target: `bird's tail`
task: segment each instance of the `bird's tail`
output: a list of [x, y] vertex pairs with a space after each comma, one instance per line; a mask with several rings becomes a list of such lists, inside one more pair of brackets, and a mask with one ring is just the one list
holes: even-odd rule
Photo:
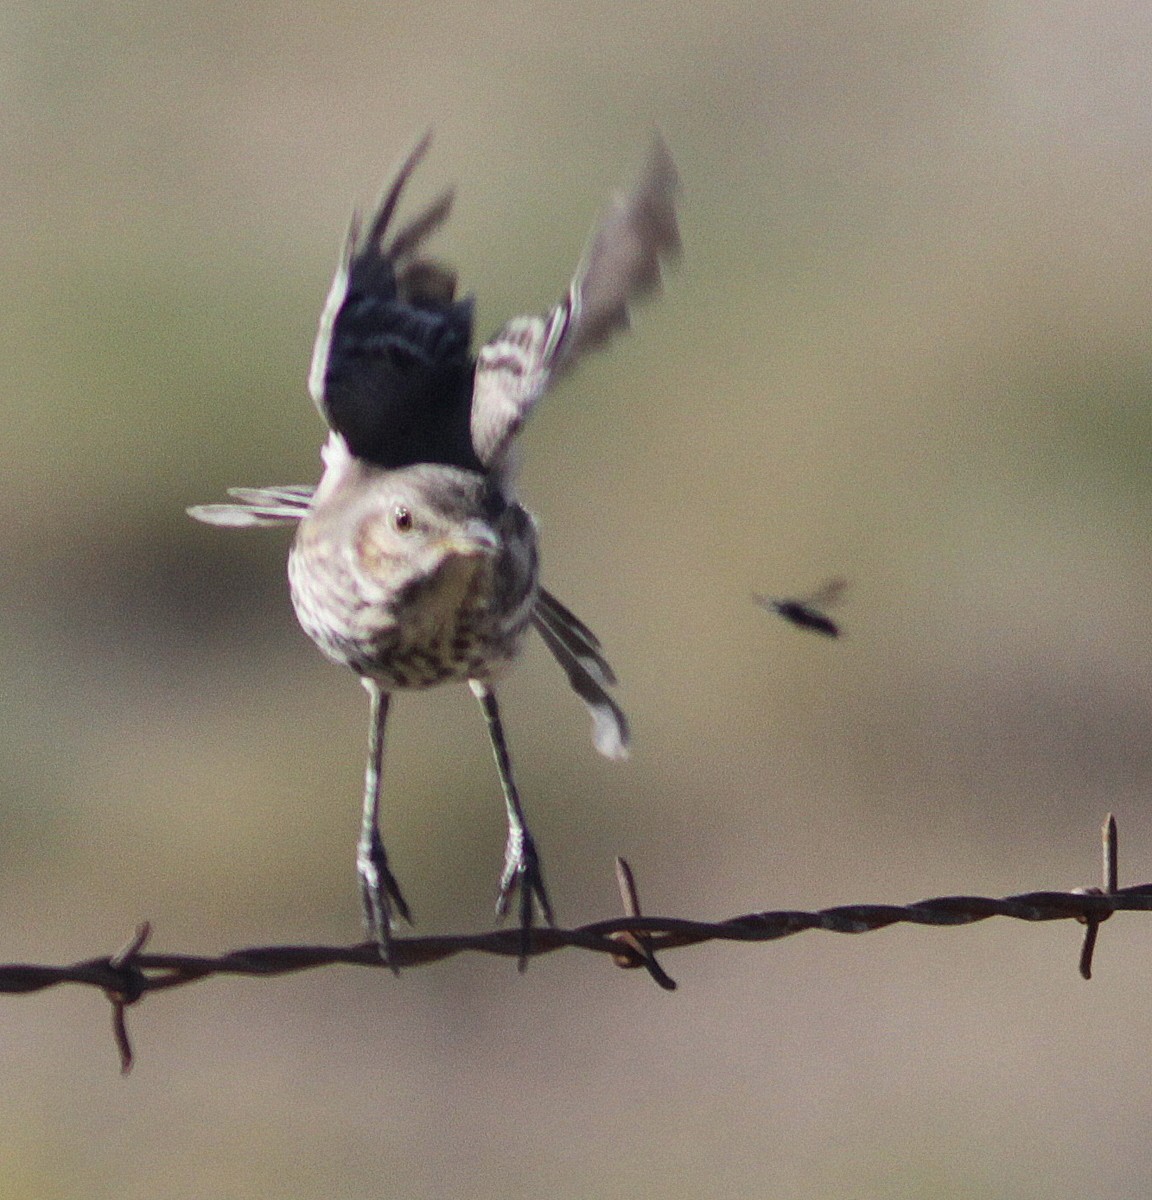
[[538, 593], [533, 613], [533, 623], [548, 648], [567, 675], [570, 685], [587, 706], [593, 718], [593, 740], [597, 750], [607, 758], [620, 759], [627, 757], [630, 734], [627, 717], [607, 690], [616, 683], [616, 678], [603, 654], [598, 640], [591, 630], [549, 592], [541, 588]]
[[285, 485], [257, 488], [230, 488], [227, 493], [241, 502], [233, 504], [226, 503], [191, 506], [187, 510], [189, 515], [200, 521], [218, 526], [239, 527], [278, 525], [299, 521], [310, 511], [314, 488], [308, 485]]

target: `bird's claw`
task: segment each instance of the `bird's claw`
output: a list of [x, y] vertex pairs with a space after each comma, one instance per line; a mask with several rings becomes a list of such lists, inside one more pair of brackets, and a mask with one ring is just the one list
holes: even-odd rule
[[533, 839], [527, 831], [510, 830], [496, 906], [497, 917], [503, 919], [509, 912], [513, 895], [517, 895], [520, 936], [519, 970], [525, 971], [531, 947], [531, 934], [537, 909], [548, 926], [555, 926], [553, 912], [544, 882], [541, 861]]
[[367, 845], [361, 845], [357, 857], [357, 868], [360, 881], [364, 920], [369, 934], [376, 943], [382, 960], [396, 972], [397, 967], [392, 954], [392, 926], [396, 915], [411, 925], [410, 910], [388, 865], [386, 853], [377, 831]]

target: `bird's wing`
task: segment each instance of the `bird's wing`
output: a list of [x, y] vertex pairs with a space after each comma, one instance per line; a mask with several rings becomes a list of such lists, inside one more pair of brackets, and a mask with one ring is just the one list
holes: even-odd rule
[[667, 146], [657, 134], [640, 183], [632, 193], [617, 197], [599, 222], [565, 298], [544, 317], [515, 317], [480, 349], [477, 359], [472, 401], [471, 434], [476, 455], [487, 468], [498, 465], [525, 419], [559, 373], [573, 365], [584, 352], [600, 347], [617, 331], [629, 328], [631, 303], [659, 290], [662, 263], [678, 255], [680, 244], [675, 208], [679, 177]]
[[453, 201], [452, 190], [445, 191], [406, 225], [388, 236], [403, 190], [430, 146], [430, 133], [417, 144], [402, 163], [365, 231], [354, 216], [319, 324], [309, 375], [310, 394], [331, 428], [343, 435], [353, 455], [391, 469], [423, 461], [476, 469], [468, 427], [472, 372], [471, 345], [473, 304], [470, 299], [455, 300], [455, 273], [422, 255], [423, 243], [447, 220]]
[[205, 523], [229, 527], [243, 527], [277, 525], [300, 521], [310, 510], [314, 488], [307, 485], [285, 485], [260, 488], [230, 488], [227, 493], [241, 502], [234, 504], [225, 503], [193, 506], [187, 509], [189, 515]]
[[593, 739], [596, 749], [607, 758], [618, 759], [627, 758], [630, 734], [627, 717], [606, 689], [617, 682], [595, 636], [571, 611], [542, 587], [538, 593], [533, 612], [533, 623], [548, 648], [567, 675], [570, 685], [587, 706], [593, 718]]

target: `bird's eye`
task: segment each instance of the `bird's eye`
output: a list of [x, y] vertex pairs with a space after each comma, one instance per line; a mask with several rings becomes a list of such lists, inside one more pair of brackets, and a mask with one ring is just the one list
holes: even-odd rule
[[398, 532], [403, 533], [409, 532], [413, 526], [413, 518], [410, 509], [403, 505], [397, 505], [394, 509], [392, 515], [392, 521], [394, 529]]

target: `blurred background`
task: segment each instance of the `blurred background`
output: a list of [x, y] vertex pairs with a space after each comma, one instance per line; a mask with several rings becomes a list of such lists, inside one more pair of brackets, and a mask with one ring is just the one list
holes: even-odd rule
[[[618, 912], [612, 856], [631, 858], [648, 912], [717, 919], [748, 911], [1095, 884], [1102, 816], [1118, 813], [1123, 884], [1152, 877], [1152, 478], [1152, 86], [1147, 5], [612, 3], [195, 5], [10, 1], [0, 12], [0, 316], [5, 438], [0, 494], [0, 961], [64, 962], [113, 951], [148, 917], [156, 950], [214, 953], [244, 945], [360, 938], [353, 860], [368, 713], [363, 691], [298, 632], [286, 594], [283, 531], [222, 532], [183, 515], [231, 485], [313, 482], [324, 429], [304, 390], [313, 333], [352, 205], [370, 203], [395, 161], [430, 124], [437, 138], [408, 203], [458, 184], [457, 212], [436, 246], [479, 299], [479, 336], [558, 297], [606, 196], [636, 176], [653, 126], [663, 130], [682, 172], [684, 259], [634, 331], [558, 388], [525, 433], [522, 495], [542, 524], [547, 583], [600, 633], [620, 676], [636, 744], [625, 766], [595, 756], [584, 710], [537, 645], [503, 688], [514, 757], [561, 921], [574, 925]], [[215, 981], [150, 999], [130, 1016], [140, 1062], [120, 1080], [101, 997], [72, 988], [4, 1002], [0, 1059], [0, 1193], [11, 1198], [700, 1197], [1139, 1197], [1152, 1188], [1149, 923], [1131, 915], [1105, 926], [1091, 985], [1075, 975], [1079, 926], [1000, 924], [704, 947], [666, 956], [678, 993], [575, 952], [538, 960], [522, 979], [507, 961], [470, 957], [400, 975], [343, 968], [273, 981]], [[385, 839], [423, 934], [488, 928], [505, 832], [481, 716], [459, 686], [397, 701], [387, 763]], [[797, 596], [838, 574], [849, 578], [839, 643], [796, 630], [753, 604], [752, 591]]]

